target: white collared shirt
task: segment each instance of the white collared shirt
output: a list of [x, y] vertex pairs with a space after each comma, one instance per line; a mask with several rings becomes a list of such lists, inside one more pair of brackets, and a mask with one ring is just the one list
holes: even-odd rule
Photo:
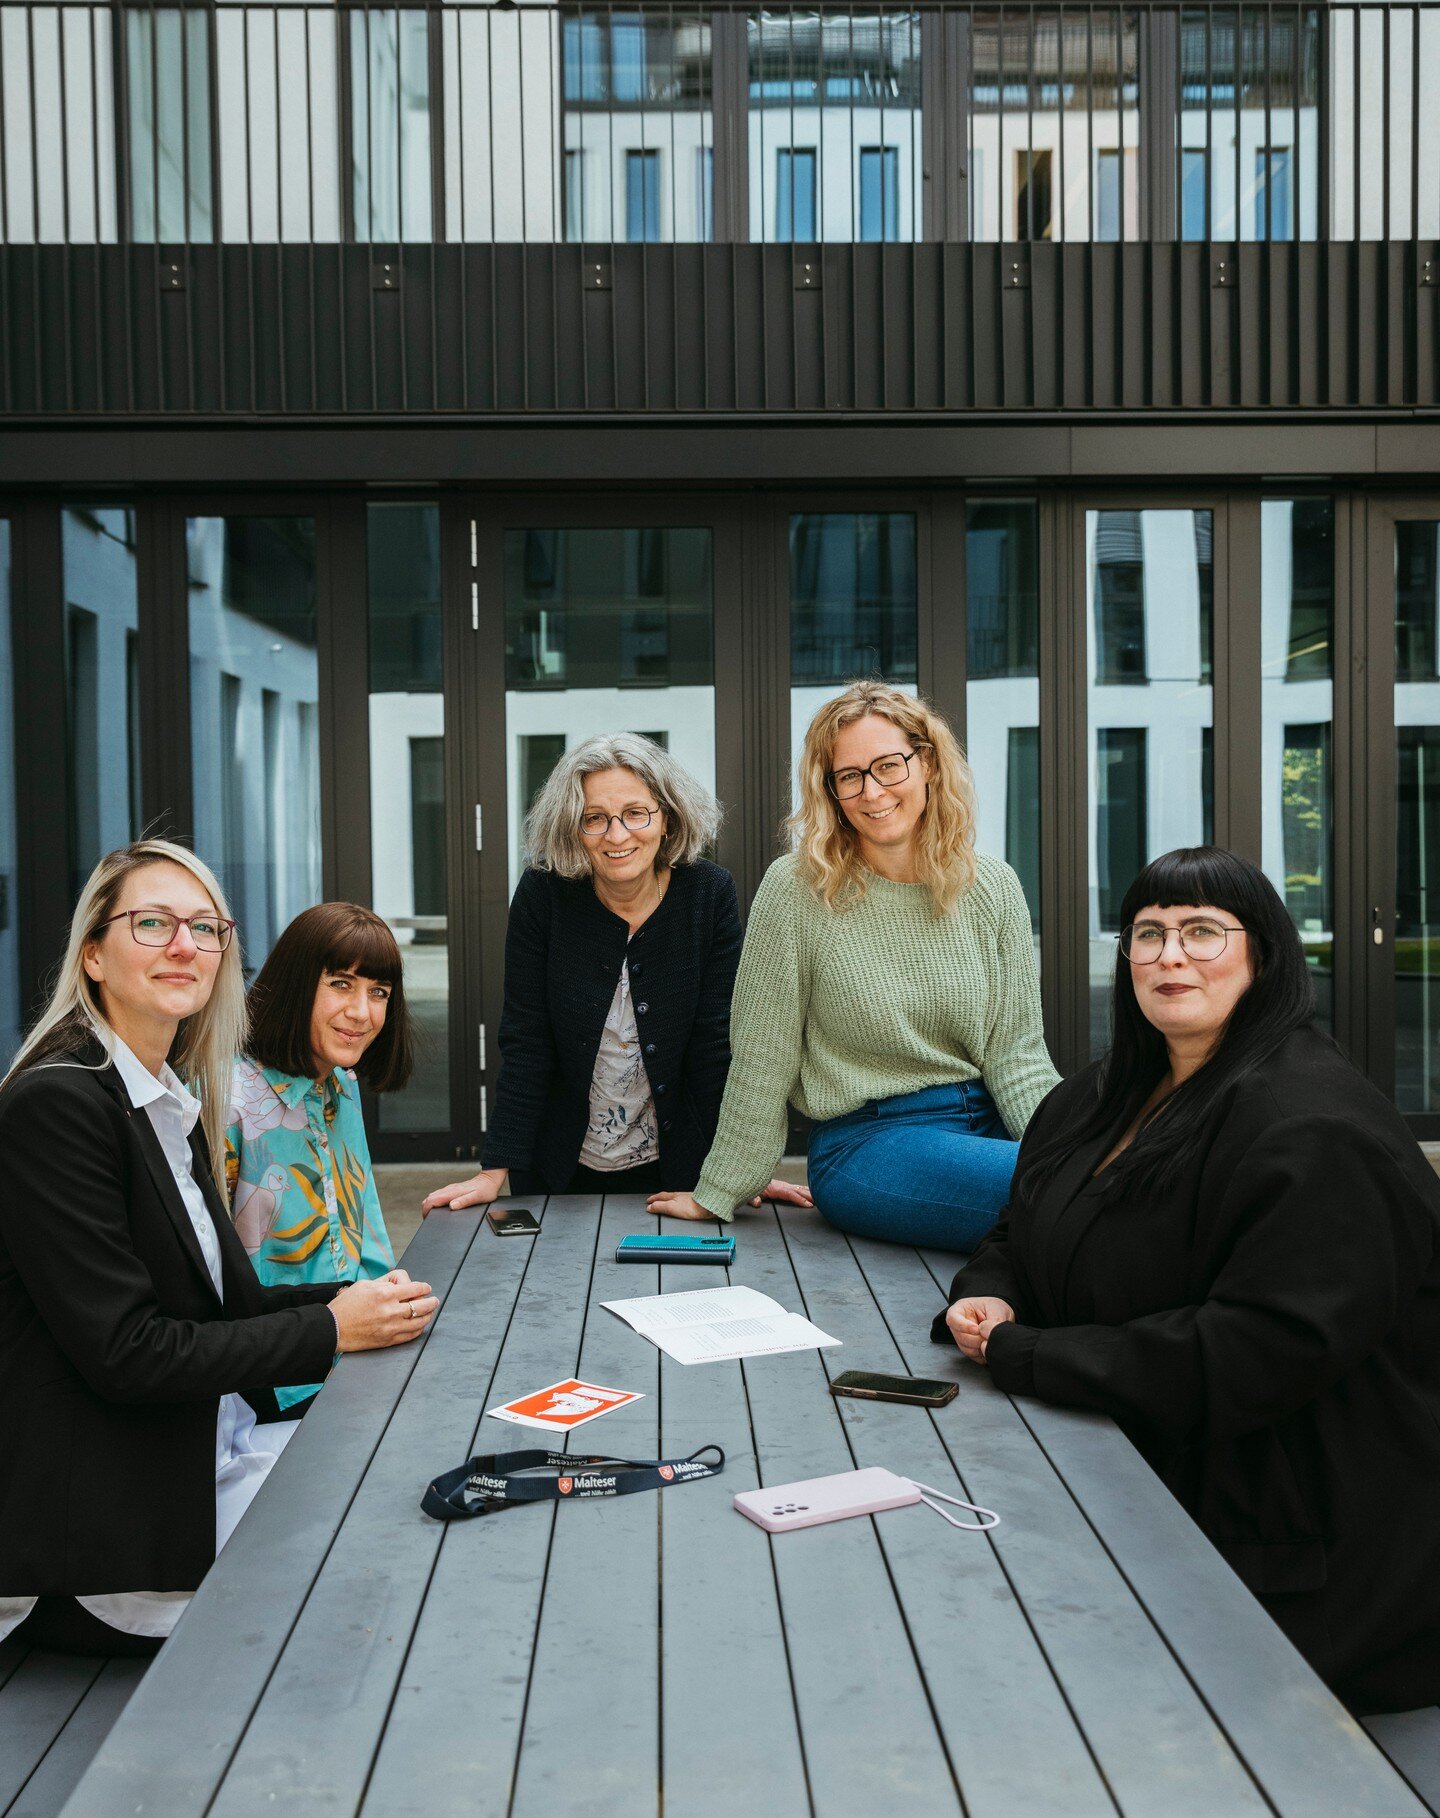
[[[223, 1297], [220, 1248], [212, 1216], [194, 1172], [189, 1140], [202, 1108], [166, 1062], [157, 1079], [119, 1037], [113, 1036], [113, 1060], [133, 1108], [144, 1110], [156, 1134], [193, 1227], [217, 1297]], [[299, 1421], [268, 1423], [257, 1447], [255, 1412], [239, 1394], [221, 1396], [216, 1425], [216, 1553], [222, 1549], [297, 1426]], [[128, 1633], [152, 1637], [168, 1636], [188, 1603], [191, 1593], [133, 1592], [76, 1596], [81, 1605], [110, 1626]], [[33, 1608], [34, 1598], [0, 1598], [0, 1640], [16, 1627]]]

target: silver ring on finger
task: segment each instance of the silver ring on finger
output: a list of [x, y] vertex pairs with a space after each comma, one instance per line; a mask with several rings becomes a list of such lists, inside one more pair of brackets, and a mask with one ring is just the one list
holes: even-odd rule
[[408, 1317], [413, 1320], [415, 1316], [415, 1308], [413, 1300], [407, 1303], [407, 1309]]

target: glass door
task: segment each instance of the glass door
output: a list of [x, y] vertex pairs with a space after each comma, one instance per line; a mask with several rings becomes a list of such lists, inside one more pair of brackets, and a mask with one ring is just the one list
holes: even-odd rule
[[1369, 820], [1365, 973], [1367, 1001], [1368, 1070], [1422, 1137], [1440, 1136], [1440, 499], [1370, 502], [1368, 532], [1369, 597], [1367, 617], [1369, 690], [1365, 701]]

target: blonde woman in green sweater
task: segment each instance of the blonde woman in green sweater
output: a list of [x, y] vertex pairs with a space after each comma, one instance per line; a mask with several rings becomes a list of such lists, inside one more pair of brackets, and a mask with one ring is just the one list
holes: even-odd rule
[[970, 770], [945, 720], [926, 704], [879, 682], [861, 680], [820, 709], [807, 732], [800, 770], [800, 806], [791, 821], [797, 849], [770, 866], [751, 911], [732, 1005], [732, 1059], [717, 1131], [694, 1193], [657, 1193], [648, 1199], [651, 1211], [687, 1219], [729, 1218], [768, 1183], [785, 1145], [788, 1102], [813, 1121], [808, 1180], [817, 1207], [832, 1224], [859, 1235], [968, 1251], [989, 1231], [1006, 1202], [1019, 1143], [1032, 1112], [1059, 1079], [1045, 1047], [1028, 909], [1017, 877], [1005, 863], [974, 851], [974, 798]]

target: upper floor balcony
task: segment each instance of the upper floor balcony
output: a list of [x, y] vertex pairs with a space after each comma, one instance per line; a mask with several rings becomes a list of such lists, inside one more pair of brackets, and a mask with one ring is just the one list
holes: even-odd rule
[[440, 3], [24, 0], [0, 5], [0, 408], [11, 414], [842, 410], [1402, 408], [1434, 404], [1440, 275], [1440, 4], [837, 5]]

